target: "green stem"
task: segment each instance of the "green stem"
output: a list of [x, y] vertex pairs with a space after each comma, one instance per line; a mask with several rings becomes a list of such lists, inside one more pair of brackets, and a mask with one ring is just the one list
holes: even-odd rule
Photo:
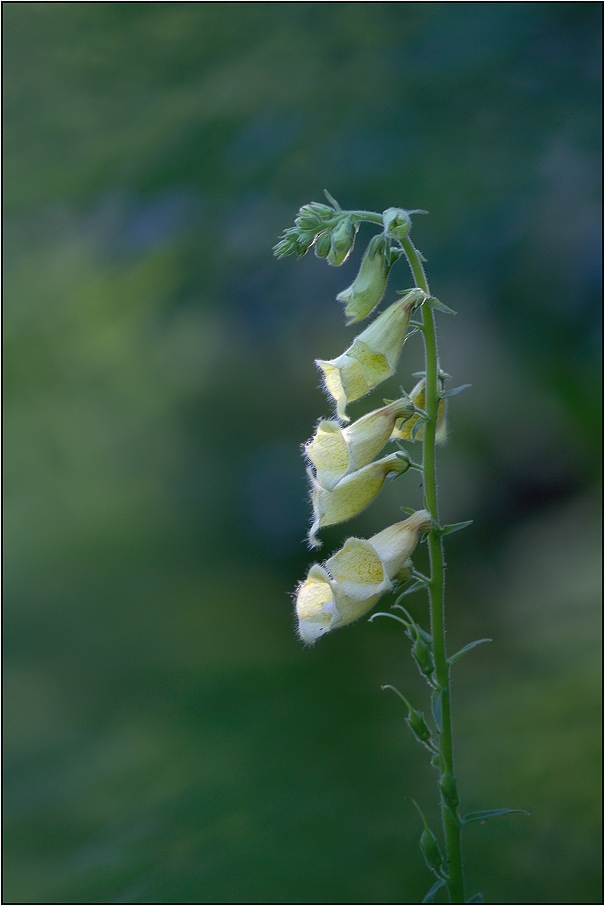
[[[446, 655], [444, 602], [445, 572], [443, 541], [440, 533], [433, 528], [428, 537], [430, 568], [429, 595], [432, 637], [436, 679], [441, 691], [442, 725], [439, 741], [441, 775], [450, 774], [453, 778], [453, 758], [449, 666]], [[428, 418], [424, 428], [423, 451], [423, 464], [425, 505], [438, 526], [439, 520], [436, 475], [435, 436], [440, 390], [438, 375], [438, 359], [433, 310], [429, 306], [423, 305], [423, 332], [425, 348], [425, 367], [426, 375], [425, 408]], [[451, 903], [461, 904], [465, 903], [461, 848], [461, 826], [456, 807], [447, 803], [441, 795], [441, 807], [445, 841], [448, 879], [447, 885]], [[409, 238], [405, 238], [402, 242], [416, 285], [429, 295], [429, 288], [420, 257]]]

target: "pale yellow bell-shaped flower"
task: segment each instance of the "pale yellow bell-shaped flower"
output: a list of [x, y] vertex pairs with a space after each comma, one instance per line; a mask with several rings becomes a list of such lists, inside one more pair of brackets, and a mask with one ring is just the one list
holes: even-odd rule
[[355, 621], [368, 612], [384, 594], [393, 588], [392, 580], [411, 568], [410, 556], [416, 547], [421, 533], [431, 530], [432, 521], [428, 511], [419, 511], [408, 519], [379, 533], [368, 540], [349, 538], [342, 549], [325, 562], [325, 567], [314, 564], [309, 571], [307, 578], [298, 588], [296, 602], [299, 637], [308, 644], [313, 644], [319, 637], [327, 632]]
[[395, 453], [367, 465], [362, 468], [347, 475], [338, 482], [333, 490], [326, 490], [317, 480], [309, 468], [308, 473], [312, 486], [312, 500], [314, 520], [309, 533], [309, 541], [311, 546], [320, 548], [321, 544], [315, 536], [320, 528], [349, 520], [366, 508], [378, 494], [387, 476], [404, 473], [409, 467], [409, 463], [399, 454]]
[[[390, 439], [394, 440], [421, 441], [424, 435], [424, 426], [422, 423], [413, 436], [414, 428], [420, 417], [419, 415], [414, 415], [410, 418], [395, 426]], [[436, 432], [435, 437], [436, 443], [441, 444], [445, 443], [447, 439], [447, 402], [443, 398], [438, 402]], [[425, 409], [425, 378], [422, 378], [413, 389], [410, 394], [411, 401], [420, 409]]]
[[394, 374], [405, 338], [412, 310], [426, 295], [416, 288], [384, 311], [356, 338], [346, 352], [332, 360], [316, 360], [316, 364], [323, 371], [326, 391], [336, 402], [338, 416], [344, 421], [349, 421], [345, 407], [351, 402], [359, 399]]
[[327, 490], [333, 490], [336, 485], [344, 476], [365, 466], [379, 453], [388, 441], [397, 420], [410, 417], [414, 411], [414, 405], [407, 396], [367, 414], [343, 429], [338, 422], [331, 420], [323, 420], [319, 422], [314, 437], [305, 447], [305, 454], [315, 468], [315, 476], [319, 484]]

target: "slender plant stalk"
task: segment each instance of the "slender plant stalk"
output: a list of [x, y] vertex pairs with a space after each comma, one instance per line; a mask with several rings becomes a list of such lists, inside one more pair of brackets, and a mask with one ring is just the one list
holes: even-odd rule
[[[428, 416], [423, 439], [423, 475], [425, 506], [433, 518], [435, 525], [428, 535], [428, 544], [430, 560], [430, 579], [428, 588], [435, 674], [441, 698], [441, 731], [439, 738], [441, 776], [454, 776], [450, 695], [450, 679], [445, 640], [445, 568], [442, 536], [438, 529], [439, 519], [436, 475], [435, 436], [439, 398], [438, 357], [433, 309], [424, 304], [422, 328], [425, 352], [425, 409]], [[447, 885], [451, 904], [465, 904], [461, 848], [461, 824], [455, 803], [448, 804], [442, 794], [441, 807], [445, 841], [448, 880]], [[419, 255], [409, 238], [405, 238], [402, 244], [416, 284], [429, 295], [429, 287]]]

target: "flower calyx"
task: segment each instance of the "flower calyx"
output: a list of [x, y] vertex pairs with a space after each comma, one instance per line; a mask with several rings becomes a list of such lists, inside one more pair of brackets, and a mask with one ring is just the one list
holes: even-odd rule
[[[408, 395], [418, 411], [404, 422], [396, 423], [390, 439], [415, 442], [423, 440], [424, 432], [424, 423], [426, 419], [425, 407], [426, 393], [426, 380], [423, 376]], [[445, 397], [441, 395], [438, 403], [435, 439], [437, 444], [444, 444], [447, 439], [447, 403]]]

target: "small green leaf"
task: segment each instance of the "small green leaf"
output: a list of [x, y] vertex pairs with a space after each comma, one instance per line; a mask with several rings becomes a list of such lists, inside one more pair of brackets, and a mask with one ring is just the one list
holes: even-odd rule
[[368, 620], [370, 623], [376, 618], [381, 616], [388, 617], [397, 621], [403, 625], [407, 628], [409, 628], [409, 624], [404, 620], [394, 614], [386, 612], [377, 612], [372, 615]]
[[445, 525], [438, 532], [443, 536], [456, 532], [467, 527], [473, 523], [473, 520], [469, 520], [457, 523]]
[[479, 645], [484, 643], [494, 641], [488, 638], [484, 638], [482, 639], [473, 641], [465, 646], [454, 655], [448, 659], [449, 664], [452, 665], [461, 657], [467, 652]]
[[433, 296], [428, 296], [423, 303], [434, 309], [440, 311], [444, 313], [452, 314], [456, 314], [456, 312], [441, 302]]
[[420, 429], [423, 425], [424, 420], [420, 416], [412, 428], [411, 436], [411, 440], [414, 442], [418, 433]]
[[529, 816], [529, 812], [523, 809], [515, 809], [501, 808], [470, 813], [461, 820], [463, 825], [477, 821], [484, 821], [491, 817], [495, 817], [507, 814], [516, 813], [522, 814]]
[[430, 585], [430, 581], [427, 577], [417, 570], [413, 569], [412, 572], [412, 576], [417, 580], [428, 586]]
[[402, 592], [400, 594], [397, 599], [397, 603], [404, 597], [426, 587], [426, 583], [419, 581], [415, 581], [414, 584], [409, 587]]
[[422, 900], [422, 904], [428, 904], [433, 902], [435, 894], [437, 893], [439, 889], [445, 885], [446, 881], [443, 879], [439, 879], [431, 888]]
[[471, 384], [464, 384], [452, 389], [442, 392], [441, 397], [443, 399], [449, 398], [454, 396], [458, 394], [464, 390], [471, 387]]
[[401, 507], [401, 510], [406, 513], [410, 515], [414, 515], [416, 511], [414, 508], [405, 507]]

